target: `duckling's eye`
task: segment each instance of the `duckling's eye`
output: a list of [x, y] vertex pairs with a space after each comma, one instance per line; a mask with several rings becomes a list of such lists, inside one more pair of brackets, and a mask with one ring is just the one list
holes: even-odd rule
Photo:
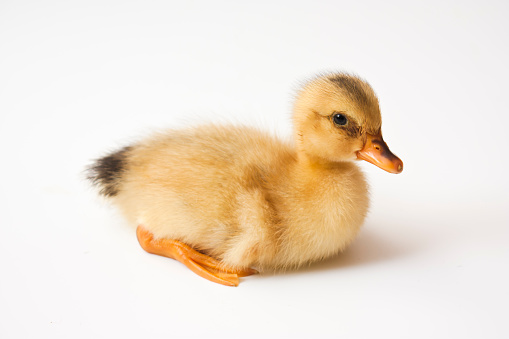
[[334, 114], [333, 119], [334, 123], [341, 126], [346, 125], [347, 121], [347, 119], [345, 115], [338, 113], [336, 114]]

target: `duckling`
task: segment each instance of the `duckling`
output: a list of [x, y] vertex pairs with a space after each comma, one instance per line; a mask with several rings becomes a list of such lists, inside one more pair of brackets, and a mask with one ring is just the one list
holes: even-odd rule
[[354, 160], [365, 160], [391, 173], [401, 173], [403, 162], [391, 152], [382, 137], [380, 111], [377, 97], [368, 83], [358, 77], [344, 73], [331, 73], [316, 77], [303, 86], [297, 95], [293, 110], [294, 141], [285, 142], [255, 128], [229, 125], [207, 125], [159, 133], [98, 160], [89, 169], [89, 177], [103, 195], [111, 200], [135, 228], [140, 245], [147, 252], [179, 260], [196, 273], [211, 281], [229, 286], [238, 286], [240, 278], [261, 271], [292, 268], [332, 256], [345, 249], [354, 239], [366, 216], [369, 204], [367, 182]]

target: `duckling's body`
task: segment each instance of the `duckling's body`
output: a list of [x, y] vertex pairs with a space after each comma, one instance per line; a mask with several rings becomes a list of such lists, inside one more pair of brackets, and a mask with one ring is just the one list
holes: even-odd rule
[[[148, 252], [175, 257], [181, 254], [166, 254], [163, 248], [174, 246], [172, 241], [205, 254], [218, 261], [220, 266], [198, 265], [227, 280], [238, 271], [239, 276], [252, 273], [251, 266], [261, 270], [293, 267], [333, 255], [344, 249], [355, 237], [367, 213], [369, 203], [366, 180], [353, 160], [366, 143], [366, 133], [380, 135], [380, 120], [366, 123], [369, 112], [357, 117], [352, 113], [340, 113], [349, 119], [348, 131], [337, 117], [338, 108], [324, 108], [324, 92], [333, 106], [346, 102], [341, 106], [350, 110], [372, 109], [376, 118], [378, 104], [369, 86], [357, 78], [348, 75], [334, 74], [355, 81], [359, 90], [368, 92], [361, 103], [345, 99], [347, 91], [330, 81], [320, 78], [322, 91], [311, 83], [297, 101], [295, 109], [295, 144], [284, 142], [253, 128], [234, 126], [204, 126], [162, 133], [99, 160], [94, 167], [92, 179], [101, 186], [102, 193], [112, 199], [133, 225], [140, 226], [138, 236], [142, 245]], [[316, 102], [305, 95], [314, 91], [318, 97]], [[155, 243], [168, 239], [172, 244]], [[331, 89], [337, 89], [336, 93], [330, 94]], [[335, 120], [331, 124], [331, 113]]]
[[197, 128], [158, 135], [125, 151], [123, 173], [116, 186], [118, 193], [112, 198], [134, 225], [143, 225], [158, 238], [177, 239], [224, 262], [228, 266], [243, 268], [255, 266], [259, 269], [297, 265], [329, 256], [344, 248], [354, 237], [366, 214], [368, 203], [366, 184], [360, 171], [354, 163], [342, 163], [326, 168], [314, 166], [303, 159], [299, 160], [295, 151], [291, 146], [253, 129], [229, 126]]

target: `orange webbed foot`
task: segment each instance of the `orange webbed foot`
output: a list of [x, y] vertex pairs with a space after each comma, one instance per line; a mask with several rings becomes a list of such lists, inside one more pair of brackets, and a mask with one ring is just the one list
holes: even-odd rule
[[226, 267], [215, 259], [199, 252], [187, 245], [179, 241], [170, 239], [154, 239], [153, 234], [140, 225], [137, 229], [137, 238], [142, 248], [149, 253], [155, 254], [171, 258], [181, 262], [194, 272], [204, 278], [214, 282], [228, 286], [238, 286], [239, 282], [238, 278], [258, 273], [253, 269], [240, 270]]

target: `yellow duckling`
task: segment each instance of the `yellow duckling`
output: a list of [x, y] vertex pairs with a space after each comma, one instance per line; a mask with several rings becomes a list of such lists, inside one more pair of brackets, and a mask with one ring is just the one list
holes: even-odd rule
[[261, 270], [294, 267], [334, 255], [341, 251], [353, 240], [365, 218], [369, 204], [366, 180], [353, 160], [366, 160], [391, 173], [401, 173], [403, 162], [390, 152], [381, 135], [381, 117], [377, 97], [369, 85], [357, 77], [341, 72], [318, 77], [306, 84], [298, 95], [294, 107], [294, 144], [286, 143], [258, 130], [248, 127], [207, 125], [159, 134], [100, 159], [90, 169], [90, 179], [99, 186], [102, 194], [114, 202], [133, 225], [137, 226], [137, 236], [142, 247], [148, 252], [177, 259], [203, 277], [223, 285], [238, 286], [238, 277], [256, 273], [254, 269]]

